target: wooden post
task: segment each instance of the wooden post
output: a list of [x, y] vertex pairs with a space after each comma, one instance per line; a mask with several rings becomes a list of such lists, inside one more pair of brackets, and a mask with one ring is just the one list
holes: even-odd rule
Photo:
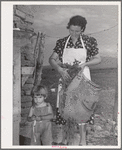
[[19, 132], [21, 117], [21, 47], [25, 45], [27, 41], [26, 38], [27, 40], [26, 34], [27, 34], [26, 32], [16, 31], [17, 30], [13, 31], [13, 145], [19, 145]]
[[[19, 145], [19, 125], [21, 117], [20, 118], [21, 110], [21, 55], [20, 50], [21, 40], [15, 36], [14, 38], [13, 36], [13, 83], [14, 81], [13, 86], [13, 145]], [[16, 32], [15, 30], [14, 32]]]
[[38, 57], [35, 57], [35, 64], [34, 79], [34, 85], [33, 90], [41, 83], [41, 79], [43, 64], [44, 56], [43, 49], [44, 51], [45, 36], [42, 32], [41, 34], [39, 33], [38, 32], [37, 40], [35, 48], [35, 55]]

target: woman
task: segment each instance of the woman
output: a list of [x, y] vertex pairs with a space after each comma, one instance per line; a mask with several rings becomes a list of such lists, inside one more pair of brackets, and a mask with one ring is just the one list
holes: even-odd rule
[[[81, 70], [83, 70], [79, 73], [76, 71], [73, 72], [77, 72], [77, 76], [79, 74], [80, 76], [81, 72], [88, 80], [91, 80], [89, 68], [89, 66], [94, 65], [95, 65], [101, 62], [101, 59], [98, 51], [96, 39], [87, 36], [82, 33], [85, 31], [85, 30], [87, 22], [85, 18], [81, 16], [77, 15], [78, 16], [73, 16], [69, 21], [67, 28], [68, 30], [69, 28], [69, 34], [68, 36], [58, 40], [54, 49], [54, 51], [49, 60], [50, 63], [53, 68], [57, 70], [61, 77], [63, 85], [59, 84], [59, 91], [61, 91], [62, 87], [64, 88], [63, 93], [61, 92], [63, 96], [64, 97], [68, 94], [68, 90], [72, 89], [70, 88], [75, 88], [79, 85], [81, 81], [77, 84], [76, 80], [77, 81], [76, 77], [71, 79], [71, 75], [72, 74], [68, 73], [67, 64], [70, 66], [72, 66], [75, 64], [77, 64], [77, 68]], [[80, 137], [81, 135], [80, 141], [80, 145], [86, 145], [86, 139], [85, 141], [86, 136], [85, 129], [85, 123], [88, 119], [87, 120], [88, 116], [85, 116], [86, 120], [81, 123], [82, 122], [77, 122], [79, 126], [80, 132]], [[62, 86], [68, 82], [69, 80], [71, 85], [66, 91], [66, 89], [69, 84], [66, 86]], [[65, 109], [65, 106], [63, 107], [59, 105], [59, 109], [61, 113], [62, 112], [64, 111], [61, 109]], [[59, 60], [65, 65], [61, 65], [57, 63], [58, 58]], [[62, 97], [60, 96], [61, 94], [58, 94], [59, 96], [60, 103], [62, 103]], [[65, 105], [68, 100], [69, 100], [68, 95], [65, 99]], [[82, 116], [80, 118], [82, 121], [84, 117]], [[87, 110], [85, 113], [87, 114]], [[80, 78], [81, 80], [83, 79], [81, 78]], [[62, 123], [64, 123], [63, 120]]]

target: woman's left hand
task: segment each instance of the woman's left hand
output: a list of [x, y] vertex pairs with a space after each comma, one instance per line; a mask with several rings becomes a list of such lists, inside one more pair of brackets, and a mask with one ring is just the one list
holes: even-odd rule
[[84, 63], [80, 65], [79, 64], [79, 69], [80, 67], [82, 71], [85, 67], [86, 65], [86, 63]]

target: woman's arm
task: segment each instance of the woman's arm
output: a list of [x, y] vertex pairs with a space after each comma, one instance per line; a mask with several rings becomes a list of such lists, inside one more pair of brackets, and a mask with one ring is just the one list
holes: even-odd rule
[[52, 52], [54, 53], [50, 56], [49, 61], [50, 65], [56, 70], [57, 70], [59, 74], [60, 74], [64, 81], [65, 80], [67, 79], [71, 77], [69, 75], [66, 70], [67, 69], [63, 69], [60, 65], [58, 65], [56, 61], [59, 57], [57, 53], [56, 52]]
[[101, 58], [99, 54], [96, 55], [91, 57], [93, 58], [90, 59], [90, 61], [86, 62], [79, 66], [82, 68], [84, 68], [86, 66], [90, 66], [98, 64], [101, 62]]
[[62, 68], [58, 65], [56, 61], [59, 57], [57, 53], [56, 52], [52, 52], [54, 53], [50, 56], [49, 61], [50, 65], [57, 71], [58, 71], [59, 73]]
[[86, 62], [86, 65], [89, 66], [95, 65], [100, 63], [101, 62], [101, 58], [99, 54], [98, 54], [94, 56], [93, 55], [90, 61]]

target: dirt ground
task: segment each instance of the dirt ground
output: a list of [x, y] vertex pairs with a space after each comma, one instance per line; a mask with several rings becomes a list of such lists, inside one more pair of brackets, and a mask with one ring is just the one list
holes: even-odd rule
[[[103, 91], [103, 95], [100, 102], [98, 104], [94, 114], [95, 114], [94, 119], [94, 125], [91, 125], [87, 124], [87, 132], [86, 139], [87, 145], [96, 146], [117, 146], [118, 144], [118, 136], [117, 131], [118, 133], [117, 123], [112, 120], [113, 111], [114, 101], [113, 99], [114, 95], [114, 91], [113, 91], [115, 84], [116, 83], [110, 82], [112, 84], [110, 90], [110, 85], [108, 85], [105, 87], [109, 86], [106, 91]], [[42, 75], [43, 81], [42, 79], [43, 84], [48, 86], [49, 89], [57, 87], [58, 79], [57, 73], [56, 75], [54, 71], [51, 71], [51, 73], [47, 70], [45, 70], [44, 74], [44, 78]], [[62, 128], [60, 125], [56, 125], [53, 121], [52, 126], [53, 140], [54, 144], [52, 145], [56, 145], [61, 142], [62, 136], [62, 131], [61, 133]], [[31, 138], [27, 137], [26, 132], [24, 128], [25, 127], [24, 124], [21, 124], [20, 127], [20, 145], [29, 145], [30, 143], [30, 139]], [[55, 116], [56, 108], [56, 92], [52, 93], [51, 91], [49, 94], [50, 95], [48, 100], [47, 100], [51, 105], [53, 109]], [[73, 145], [79, 145], [79, 141], [80, 137], [78, 133], [74, 134], [75, 138]], [[104, 82], [107, 84], [108, 83], [106, 77]], [[106, 97], [109, 93], [109, 97], [107, 99]], [[94, 74], [95, 78], [94, 76], [95, 80], [97, 78]], [[104, 98], [106, 99], [102, 100], [104, 96]], [[103, 83], [102, 80], [101, 83]], [[104, 112], [104, 114], [101, 113]]]
[[[96, 114], [95, 113], [94, 121], [94, 125], [90, 125], [88, 123], [86, 127], [87, 132], [86, 137], [86, 141], [87, 145], [96, 146], [117, 146], [118, 144], [117, 127], [116, 123], [114, 126], [114, 122], [113, 122], [109, 120], [105, 120], [103, 116]], [[54, 142], [53, 145], [60, 145], [57, 143], [60, 143], [62, 139], [62, 125], [56, 125], [54, 121], [52, 124], [53, 142]], [[20, 131], [21, 129], [20, 144], [21, 145], [30, 145], [30, 138], [26, 137], [27, 136], [25, 131], [24, 126], [21, 126]], [[72, 144], [73, 145], [79, 145], [80, 136], [78, 132], [76, 132], [74, 136], [75, 136], [75, 138]]]

